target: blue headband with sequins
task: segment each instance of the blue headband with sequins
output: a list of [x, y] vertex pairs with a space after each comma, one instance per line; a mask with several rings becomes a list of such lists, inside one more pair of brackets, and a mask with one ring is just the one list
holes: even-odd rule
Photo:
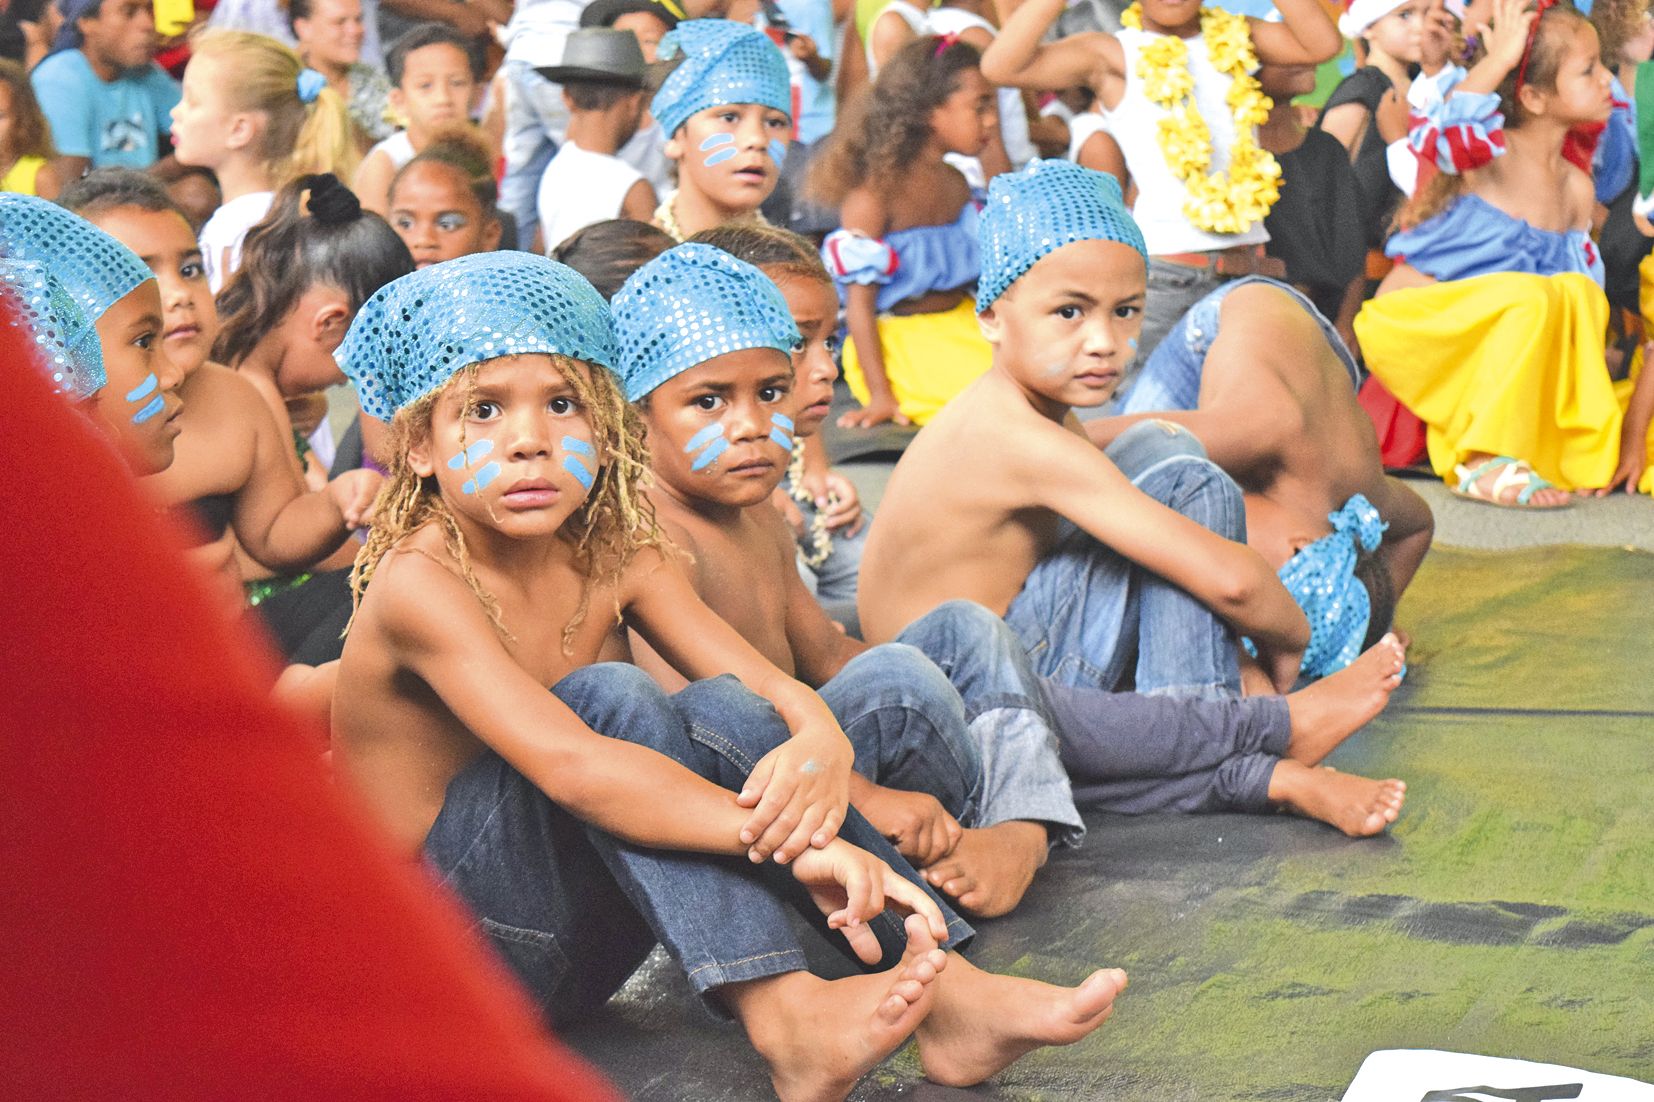
[[136, 254], [100, 228], [60, 206], [35, 197], [0, 192], [0, 258], [29, 260], [47, 267], [94, 325], [107, 310], [154, 275]]
[[1147, 260], [1146, 245], [1141, 231], [1125, 207], [1119, 182], [1111, 175], [1083, 168], [1066, 159], [1035, 159], [1019, 172], [998, 175], [990, 183], [986, 205], [980, 219], [981, 270], [977, 301], [978, 313], [990, 307], [1014, 281], [1027, 272], [1038, 260], [1064, 246], [1086, 240], [1112, 241], [1131, 246]]
[[758, 269], [720, 249], [703, 244], [689, 242], [662, 253], [634, 273], [614, 295], [611, 306], [619, 352], [619, 371], [628, 401], [638, 401], [673, 376], [723, 354], [754, 348], [772, 348], [789, 355], [802, 339], [778, 287]]
[[37, 363], [55, 392], [75, 402], [90, 398], [107, 384], [96, 326], [60, 282], [43, 265], [33, 261], [10, 258], [0, 260], [0, 295], [11, 309], [6, 323], [21, 329], [36, 351]]
[[1374, 506], [1362, 494], [1355, 494], [1336, 512], [1329, 515], [1333, 533], [1302, 548], [1279, 571], [1280, 580], [1305, 613], [1311, 628], [1311, 638], [1303, 658], [1302, 675], [1313, 680], [1346, 668], [1360, 653], [1371, 621], [1371, 604], [1367, 589], [1353, 573], [1361, 552], [1376, 552], [1387, 527]]
[[651, 112], [668, 137], [672, 137], [691, 115], [711, 107], [751, 103], [772, 108], [792, 117], [791, 83], [785, 57], [770, 38], [750, 25], [722, 19], [699, 19], [683, 22], [661, 39], [657, 57], [665, 62], [681, 55], [682, 60], [664, 81], [651, 101]]
[[360, 310], [335, 357], [341, 369], [354, 385], [364, 412], [383, 420], [440, 387], [466, 366], [506, 356], [533, 353], [559, 355], [612, 369], [617, 359], [607, 305], [591, 285], [573, 269], [544, 257], [514, 250], [474, 254], [433, 265], [398, 278], [376, 292]]

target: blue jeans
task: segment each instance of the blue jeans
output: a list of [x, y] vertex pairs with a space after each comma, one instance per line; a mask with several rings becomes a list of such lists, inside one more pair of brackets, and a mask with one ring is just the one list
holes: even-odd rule
[[[903, 649], [918, 652], [945, 678], [943, 685], [957, 705], [960, 729], [978, 764], [978, 799], [968, 815], [956, 815], [966, 827], [986, 827], [1009, 821], [1045, 822], [1055, 841], [1078, 847], [1085, 832], [1061, 758], [1058, 739], [1044, 712], [1038, 686], [1021, 643], [1001, 619], [973, 601], [957, 600], [942, 604], [904, 630], [896, 641]], [[908, 675], [906, 684], [917, 685], [918, 678]], [[899, 671], [891, 670], [892, 680], [902, 678]], [[888, 649], [880, 646], [860, 657]]]
[[[1228, 624], [1186, 591], [1126, 558], [1067, 522], [1055, 548], [1034, 568], [1004, 617], [1026, 646], [1037, 673], [1063, 684], [1110, 690], [1133, 687], [1140, 693], [1213, 699], [1237, 697], [1240, 690], [1236, 638]], [[1245, 517], [1241, 493], [1229, 476], [1208, 460], [1198, 440], [1185, 429], [1163, 422], [1144, 422], [1122, 433], [1105, 453], [1138, 490], [1228, 540], [1245, 543]]]
[[1265, 284], [1290, 296], [1315, 319], [1327, 341], [1349, 372], [1352, 388], [1359, 385], [1360, 373], [1353, 357], [1331, 323], [1306, 297], [1289, 285], [1265, 277], [1249, 276], [1221, 285], [1201, 299], [1182, 317], [1149, 357], [1134, 387], [1123, 401], [1121, 412], [1128, 414], [1168, 410], [1195, 410], [1198, 406], [1204, 362], [1219, 333], [1222, 303], [1228, 294], [1248, 284]]
[[563, 139], [569, 122], [560, 86], [549, 81], [523, 60], [506, 61], [506, 116], [503, 140], [505, 170], [499, 186], [498, 208], [515, 218], [518, 246], [524, 249], [531, 248], [538, 221], [537, 196], [540, 180]]
[[[608, 999], [659, 940], [670, 951], [712, 1011], [721, 1009], [708, 994], [727, 983], [755, 980], [807, 968], [805, 952], [787, 917], [794, 909], [825, 934], [825, 921], [787, 869], [770, 862], [755, 866], [744, 857], [671, 852], [632, 845], [578, 821], [497, 755], [489, 751], [454, 777], [425, 844], [426, 859], [477, 915], [479, 925], [554, 1023], [574, 1021]], [[603, 664], [579, 669], [555, 685], [552, 691], [593, 729], [659, 751], [724, 789], [737, 790], [761, 757], [790, 736], [775, 709], [729, 677], [697, 682], [669, 699], [643, 672], [629, 665]], [[852, 808], [839, 836], [875, 854], [936, 899], [948, 921], [952, 949], [974, 933]], [[905, 930], [893, 911], [869, 922], [893, 965], [905, 945]], [[849, 956], [840, 935], [828, 937]]]

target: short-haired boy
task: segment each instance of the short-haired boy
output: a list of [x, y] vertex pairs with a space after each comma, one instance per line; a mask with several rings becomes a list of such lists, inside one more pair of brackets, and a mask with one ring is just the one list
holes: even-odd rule
[[[1278, 692], [1294, 685], [1310, 635], [1307, 619], [1261, 557], [1244, 545], [1244, 512], [1238, 490], [1184, 429], [1161, 421], [1136, 425], [1101, 453], [1082, 432], [1071, 409], [1107, 402], [1131, 358], [1141, 324], [1147, 263], [1143, 240], [1112, 178], [1062, 161], [1034, 161], [1024, 171], [995, 178], [981, 225], [983, 265], [978, 308], [984, 334], [994, 346], [994, 367], [953, 402], [913, 441], [896, 468], [864, 559], [859, 609], [869, 639], [888, 638], [944, 601], [965, 597], [1001, 614], [1022, 639], [1038, 672], [1059, 686], [1226, 700], [1240, 695], [1239, 637], [1249, 637]], [[1380, 832], [1398, 814], [1405, 786], [1309, 767], [1333, 748], [1320, 739], [1295, 749], [1284, 725], [1219, 767], [1202, 807], [1261, 810], [1282, 804], [1360, 836]], [[1399, 671], [1398, 649], [1385, 642], [1348, 685], [1361, 700], [1386, 697]], [[1154, 739], [1175, 742], [1178, 732], [1157, 731]]]
[[396, 39], [386, 50], [386, 69], [392, 88], [388, 97], [391, 108], [405, 120], [405, 128], [375, 145], [363, 159], [352, 185], [364, 208], [383, 215], [388, 209], [390, 187], [397, 171], [422, 152], [442, 128], [467, 125], [481, 75], [467, 39], [447, 23], [426, 23], [417, 25]]
[[[795, 565], [794, 536], [770, 501], [791, 459], [795, 421], [793, 350], [801, 338], [780, 291], [760, 270], [711, 246], [691, 243], [669, 250], [640, 269], [612, 300], [627, 398], [641, 406], [648, 429], [657, 517], [685, 556], [682, 568], [700, 597], [777, 667], [817, 689], [857, 751], [851, 802], [920, 869], [950, 857], [954, 893], [965, 910], [988, 917], [1014, 908], [1047, 856], [1050, 832], [1074, 844], [1083, 833], [1051, 730], [1041, 714], [1020, 645], [995, 615], [967, 602], [946, 603], [906, 629], [894, 643], [871, 648], [838, 630], [803, 584]], [[680, 678], [638, 639], [633, 654], [669, 688], [682, 684]]]
[[543, 251], [549, 252], [586, 225], [618, 218], [647, 222], [652, 218], [658, 199], [652, 186], [637, 169], [615, 155], [637, 131], [644, 109], [645, 61], [636, 37], [629, 31], [591, 27], [574, 32], [567, 39], [561, 64], [537, 70], [548, 80], [560, 85], [569, 117], [565, 139], [539, 181], [537, 209]]

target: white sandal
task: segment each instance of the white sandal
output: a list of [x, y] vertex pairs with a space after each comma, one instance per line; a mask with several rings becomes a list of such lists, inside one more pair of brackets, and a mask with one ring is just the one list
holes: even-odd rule
[[[1473, 469], [1464, 464], [1455, 465], [1454, 473], [1459, 482], [1450, 491], [1457, 497], [1497, 507], [1535, 511], [1553, 511], [1571, 507], [1572, 500], [1552, 505], [1530, 505], [1532, 497], [1541, 490], [1555, 488], [1553, 484], [1539, 476], [1526, 461], [1504, 456], [1488, 459]], [[1499, 472], [1491, 485], [1485, 488], [1481, 484], [1481, 478], [1495, 470]], [[1522, 487], [1513, 500], [1503, 496], [1510, 488]]]

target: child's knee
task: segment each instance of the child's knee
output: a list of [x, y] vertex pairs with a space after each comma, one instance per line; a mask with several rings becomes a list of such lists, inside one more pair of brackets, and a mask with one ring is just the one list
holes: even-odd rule
[[691, 730], [691, 738], [714, 746], [725, 757], [744, 763], [748, 769], [764, 756], [787, 740], [791, 734], [785, 722], [770, 702], [750, 691], [735, 677], [727, 675], [691, 683], [671, 698], [671, 703]]

